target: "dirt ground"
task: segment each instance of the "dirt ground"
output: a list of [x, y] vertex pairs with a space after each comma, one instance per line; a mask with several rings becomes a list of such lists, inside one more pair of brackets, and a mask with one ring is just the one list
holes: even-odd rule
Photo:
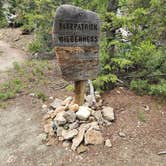
[[[109, 148], [103, 145], [97, 146], [90, 146], [88, 151], [79, 155], [69, 149], [65, 149], [59, 142], [52, 146], [48, 146], [42, 142], [41, 133], [43, 133], [42, 117], [46, 113], [42, 111], [42, 101], [29, 95], [21, 94], [14, 99], [9, 100], [5, 109], [0, 109], [0, 166], [102, 166], [166, 166], [166, 155], [158, 155], [158, 152], [166, 150], [166, 104], [158, 98], [156, 98], [149, 96], [138, 96], [133, 92], [122, 87], [105, 93], [101, 95], [104, 100], [104, 104], [114, 108], [116, 119], [111, 126], [103, 128], [103, 134], [105, 138], [109, 138], [111, 141], [113, 146]], [[46, 92], [50, 96], [57, 97], [63, 99], [69, 95], [73, 95], [71, 92], [67, 92], [66, 89], [57, 88], [53, 90], [49, 85]], [[121, 131], [125, 133], [126, 137], [121, 137], [117, 134]], [[55, 79], [56, 80], [60, 79], [58, 75]], [[49, 100], [46, 104], [53, 102]], [[0, 58], [0, 65], [2, 62]]]

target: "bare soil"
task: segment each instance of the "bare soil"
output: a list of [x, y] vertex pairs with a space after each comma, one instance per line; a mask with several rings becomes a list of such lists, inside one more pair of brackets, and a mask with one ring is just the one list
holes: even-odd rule
[[[99, 146], [90, 146], [88, 151], [79, 155], [75, 152], [73, 152], [69, 149], [63, 148], [61, 144], [57, 142], [53, 146], [48, 146], [43, 142], [40, 134], [45, 132], [43, 132], [42, 118], [45, 112], [43, 112], [41, 107], [43, 103], [42, 101], [34, 97], [32, 97], [28, 94], [20, 94], [14, 99], [8, 100], [6, 109], [0, 109], [0, 166], [102, 166], [166, 166], [166, 155], [157, 155], [158, 152], [166, 150], [166, 103], [159, 98], [155, 98], [150, 96], [138, 96], [133, 92], [124, 88], [117, 88], [111, 91], [107, 92], [101, 95], [104, 100], [104, 104], [113, 107], [115, 112], [116, 118], [115, 122], [113, 122], [111, 126], [103, 128], [103, 134], [105, 138], [109, 138], [111, 140], [113, 147], [109, 148], [103, 145]], [[42, 87], [46, 92], [48, 96], [58, 97], [64, 100], [66, 96], [73, 95], [71, 92], [67, 92], [66, 89], [61, 88], [63, 83], [62, 81], [61, 84], [56, 84], [56, 88], [51, 87], [53, 86]], [[57, 82], [62, 79], [53, 72], [52, 78], [53, 76]], [[118, 133], [121, 131], [127, 135], [124, 137], [120, 137]], [[45, 104], [51, 103], [53, 101], [49, 100]], [[141, 111], [143, 118], [139, 117]], [[148, 105], [149, 110], [145, 110]], [[2, 62], [0, 58], [0, 64]]]

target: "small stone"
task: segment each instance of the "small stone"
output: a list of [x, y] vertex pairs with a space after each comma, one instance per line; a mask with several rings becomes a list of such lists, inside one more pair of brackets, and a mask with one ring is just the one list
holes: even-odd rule
[[77, 149], [77, 153], [80, 154], [85, 152], [89, 150], [88, 147], [81, 144]]
[[54, 111], [50, 113], [51, 115], [51, 117], [52, 119], [56, 117], [56, 115], [60, 112], [64, 112], [65, 111], [65, 107], [63, 106], [58, 107], [55, 111]]
[[63, 141], [65, 139], [63, 137], [59, 137], [58, 139], [59, 141]]
[[79, 110], [79, 105], [77, 104], [72, 104], [70, 105], [69, 106], [69, 110], [76, 112]]
[[63, 116], [65, 112], [66, 111], [61, 111], [63, 112], [59, 112], [54, 119], [54, 120], [58, 125], [62, 125], [66, 124], [66, 120]]
[[111, 143], [110, 139], [107, 139], [105, 142], [105, 146], [108, 147], [112, 147], [112, 143]]
[[150, 109], [148, 105], [145, 105], [144, 108], [145, 111], [150, 111]]
[[91, 113], [91, 109], [88, 107], [84, 106], [80, 106], [78, 111], [76, 113], [77, 118], [81, 120], [87, 120], [89, 117]]
[[53, 109], [55, 109], [60, 106], [61, 106], [61, 105], [63, 101], [60, 99], [57, 98], [55, 99], [54, 100], [50, 105]]
[[117, 94], [121, 94], [121, 93], [118, 89], [117, 92], [116, 90]]
[[121, 137], [126, 137], [126, 134], [124, 132], [120, 132], [117, 134]]
[[29, 96], [34, 97], [35, 97], [35, 93], [30, 93]]
[[64, 130], [63, 127], [58, 127], [57, 130], [57, 136], [60, 137], [62, 136], [62, 131]]
[[62, 132], [62, 136], [64, 139], [65, 140], [70, 140], [78, 134], [78, 130], [74, 129], [72, 130], [63, 130]]
[[44, 109], [48, 108], [47, 107], [47, 105], [43, 104], [42, 107]]
[[71, 123], [75, 121], [76, 119], [76, 114], [72, 111], [69, 111], [65, 112], [63, 116], [66, 120], [67, 122]]
[[95, 117], [91, 116], [90, 115], [89, 120], [90, 122], [94, 122], [95, 121]]
[[113, 109], [112, 107], [104, 107], [102, 111], [103, 118], [109, 121], [113, 121], [115, 119]]
[[55, 99], [51, 96], [48, 98], [51, 100]]
[[74, 98], [70, 96], [66, 98], [61, 104], [63, 106], [69, 105], [72, 101], [73, 99]]
[[70, 130], [75, 129], [79, 127], [79, 121], [78, 120], [73, 123], [69, 124], [69, 128]]
[[64, 147], [69, 147], [71, 143], [72, 142], [66, 141], [64, 141], [62, 145]]
[[97, 131], [93, 129], [88, 129], [88, 130], [85, 134], [85, 145], [91, 144], [96, 145], [103, 144], [104, 140], [102, 135], [100, 131]]

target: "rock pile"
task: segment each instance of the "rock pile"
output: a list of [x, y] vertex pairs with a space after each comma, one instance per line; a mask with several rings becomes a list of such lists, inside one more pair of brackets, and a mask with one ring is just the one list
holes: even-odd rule
[[63, 101], [59, 99], [55, 99], [50, 105], [50, 108], [44, 116], [43, 121], [44, 119], [44, 130], [47, 135], [47, 141], [51, 138], [53, 138], [63, 142], [63, 146], [65, 147], [70, 146], [73, 151], [78, 150], [76, 151], [80, 153], [85, 151], [88, 149], [87, 145], [93, 145], [104, 144], [104, 141], [108, 147], [112, 147], [111, 142], [107, 141], [109, 140], [104, 140], [104, 138], [102, 134], [102, 126], [109, 125], [115, 120], [113, 109], [114, 108], [103, 106], [103, 102], [101, 98], [98, 93], [97, 98], [97, 103], [90, 107], [87, 101], [83, 106], [78, 106], [77, 104], [73, 104], [73, 99], [74, 98], [70, 97], [67, 98]]

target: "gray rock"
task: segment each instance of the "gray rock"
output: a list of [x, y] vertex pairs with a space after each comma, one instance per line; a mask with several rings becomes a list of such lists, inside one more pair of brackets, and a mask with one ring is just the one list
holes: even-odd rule
[[60, 106], [61, 106], [61, 105], [63, 101], [61, 99], [55, 98], [54, 101], [49, 105], [54, 109], [55, 109]]
[[70, 140], [75, 137], [78, 133], [78, 130], [74, 129], [72, 130], [63, 130], [62, 132], [62, 136], [64, 139], [65, 140]]
[[112, 147], [112, 143], [111, 143], [110, 139], [107, 139], [105, 142], [105, 146], [108, 147]]
[[61, 111], [63, 112], [59, 112], [54, 119], [54, 120], [59, 126], [62, 125], [66, 124], [66, 120], [63, 116], [65, 112], [66, 111]]
[[85, 134], [85, 145], [91, 144], [96, 145], [103, 144], [104, 140], [101, 132], [93, 129], [88, 129], [88, 130]]
[[68, 105], [72, 102], [73, 98], [73, 97], [70, 96], [66, 98], [61, 104], [64, 106]]
[[103, 119], [101, 111], [93, 111], [93, 114], [92, 114], [98, 122], [98, 123], [102, 125], [104, 121], [104, 119]]
[[54, 120], [52, 123], [52, 129], [55, 131], [53, 132], [57, 132], [58, 126]]
[[88, 107], [84, 106], [80, 106], [78, 111], [76, 113], [77, 118], [81, 120], [87, 120], [91, 114], [91, 109]]
[[79, 121], [78, 120], [73, 123], [69, 124], [69, 128], [70, 130], [75, 129], [79, 127]]
[[58, 127], [56, 132], [58, 137], [61, 137], [62, 135], [62, 131], [64, 130], [63, 127]]
[[65, 118], [67, 122], [72, 123], [76, 120], [76, 114], [72, 111], [68, 111], [64, 113], [63, 117]]
[[104, 107], [102, 111], [103, 118], [109, 121], [113, 121], [115, 119], [113, 109], [112, 107]]

